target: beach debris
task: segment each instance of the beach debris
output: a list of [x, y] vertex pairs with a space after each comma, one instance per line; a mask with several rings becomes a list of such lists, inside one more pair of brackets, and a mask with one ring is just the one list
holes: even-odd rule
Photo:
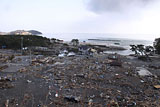
[[59, 57], [65, 57], [67, 55], [64, 53], [62, 53], [57, 56]]
[[142, 80], [139, 81], [142, 83], [144, 83], [144, 81]]
[[88, 105], [91, 106], [93, 102], [93, 99], [89, 99]]
[[58, 95], [59, 97], [58, 92], [56, 92], [55, 97], [58, 97]]
[[137, 71], [140, 76], [151, 76], [153, 74], [145, 68], [141, 67], [136, 67]]
[[109, 104], [108, 103], [107, 107], [119, 107], [118, 101], [117, 103], [115, 100], [111, 100]]
[[[11, 97], [15, 98], [14, 90], [22, 90], [21, 93], [23, 94], [16, 93], [16, 95], [19, 95], [14, 105], [19, 101], [19, 106], [23, 106], [21, 104], [23, 97], [33, 104], [32, 107], [37, 105], [42, 106], [78, 106], [82, 103], [82, 106], [106, 106], [110, 107], [141, 106], [141, 104], [147, 102], [153, 104], [152, 101], [158, 102], [157, 97], [158, 99], [160, 95], [157, 89], [160, 89], [157, 85], [159, 82], [159, 75], [157, 75], [157, 78], [154, 76], [143, 78], [137, 75], [140, 70], [135, 67], [140, 63], [138, 59], [132, 60], [125, 57], [127, 56], [121, 56], [117, 54], [111, 54], [113, 55], [105, 54], [93, 54], [93, 57], [84, 53], [76, 52], [69, 50], [67, 46], [66, 48], [61, 47], [58, 51], [68, 49], [62, 52], [66, 55], [62, 58], [58, 56], [44, 56], [40, 57], [32, 56], [32, 61], [33, 65], [23, 66], [20, 72], [28, 72], [26, 73], [10, 73], [11, 76], [18, 78], [15, 82], [16, 86], [15, 89], [8, 90], [4, 88], [5, 96], [9, 99], [8, 103], [12, 104]], [[23, 86], [25, 81], [30, 87], [29, 94], [25, 95], [26, 92], [29, 92]], [[9, 85], [14, 80], [4, 76], [4, 77]], [[96, 51], [99, 48], [89, 47], [91, 52], [96, 53], [95, 49]], [[149, 64], [146, 62], [142, 68], [147, 68]], [[5, 72], [1, 72], [2, 76], [7, 75]], [[7, 99], [2, 98], [4, 104]], [[2, 92], [0, 95], [3, 96], [3, 90], [0, 90]], [[21, 62], [11, 62], [16, 64]], [[1, 83], [5, 83], [0, 81], [0, 86], [1, 88]], [[28, 102], [23, 105], [27, 106]], [[11, 91], [13, 94], [9, 95]], [[107, 57], [111, 55], [111, 58]], [[42, 100], [46, 98], [46, 101]], [[88, 52], [90, 50], [85, 50]], [[21, 60], [26, 60], [25, 58]], [[34, 85], [34, 87], [31, 86]]]
[[9, 107], [9, 99], [7, 99], [5, 103], [5, 107]]
[[77, 55], [73, 52], [69, 52], [67, 56], [70, 57]]
[[117, 54], [110, 54], [108, 57], [108, 59], [113, 60], [118, 60]]
[[64, 65], [66, 63], [56, 62], [55, 61], [54, 65]]
[[31, 98], [31, 96], [27, 93], [24, 94], [24, 99], [26, 100]]
[[27, 70], [24, 66], [24, 68], [21, 68], [19, 71], [20, 73], [27, 72]]
[[64, 99], [65, 100], [69, 102], [79, 103], [78, 102], [80, 101], [80, 97], [70, 96], [65, 96]]
[[116, 66], [121, 67], [122, 66], [122, 62], [118, 61], [112, 61], [108, 63], [110, 64], [108, 65], [112, 66]]
[[27, 80], [27, 83], [31, 83], [32, 81], [31, 80]]
[[103, 97], [104, 95], [104, 93], [102, 93], [101, 92], [100, 97]]
[[82, 78], [85, 78], [87, 76], [84, 74], [74, 74], [74, 76]]
[[0, 66], [0, 71], [4, 70], [4, 69], [8, 68], [8, 65], [2, 65], [4, 66]]
[[60, 79], [56, 80], [58, 85], [59, 84], [60, 84], [64, 81]]
[[154, 88], [159, 89], [160, 89], [160, 85], [154, 85]]
[[97, 50], [92, 48], [91, 49], [90, 51], [94, 53], [97, 53]]
[[160, 69], [160, 68], [159, 64], [154, 65], [156, 64], [153, 64], [149, 65], [149, 68], [158, 69]]
[[7, 89], [15, 87], [14, 86], [11, 82], [11, 80], [7, 78], [0, 77], [0, 89]]

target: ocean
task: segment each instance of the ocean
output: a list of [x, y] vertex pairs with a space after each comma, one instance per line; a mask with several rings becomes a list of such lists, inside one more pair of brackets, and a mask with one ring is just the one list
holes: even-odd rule
[[[146, 46], [153, 46], [154, 38], [151, 40], [146, 40], [140, 39], [142, 40], [134, 39], [129, 38], [129, 36], [134, 37], [134, 35], [128, 35], [128, 38], [123, 38], [127, 36], [125, 34], [124, 37], [121, 33], [121, 35], [115, 34], [117, 35], [109, 34], [103, 34], [87, 33], [55, 33], [53, 34], [46, 34], [44, 35], [50, 38], [54, 38], [63, 40], [67, 42], [71, 41], [73, 39], [79, 39], [80, 43], [81, 42], [85, 41], [87, 43], [100, 45], [113, 46], [123, 47], [127, 49], [128, 50], [120, 51], [107, 51], [104, 53], [117, 53], [123, 55], [128, 55], [133, 53], [130, 49], [130, 45], [135, 45], [142, 44]], [[138, 35], [141, 36], [143, 35]], [[137, 36], [136, 34], [135, 36]]]

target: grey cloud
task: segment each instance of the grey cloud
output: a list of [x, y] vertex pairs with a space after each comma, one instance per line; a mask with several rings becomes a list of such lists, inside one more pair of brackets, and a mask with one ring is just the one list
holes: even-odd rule
[[155, 1], [156, 0], [89, 0], [88, 4], [87, 2], [87, 7], [88, 9], [97, 13], [108, 12], [114, 12], [125, 11], [126, 9], [128, 10], [129, 8], [129, 10], [136, 7], [140, 7], [140, 8], [145, 6]]

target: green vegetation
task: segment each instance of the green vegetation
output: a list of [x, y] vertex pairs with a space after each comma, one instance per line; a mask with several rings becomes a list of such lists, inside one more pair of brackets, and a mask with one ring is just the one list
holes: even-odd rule
[[159, 54], [160, 54], [160, 38], [157, 38], [156, 40], [155, 38], [154, 47], [156, 49], [156, 53]]
[[141, 44], [139, 45], [130, 45], [131, 49], [129, 50], [133, 50], [131, 51], [135, 52], [135, 56], [139, 57], [138, 58], [138, 59], [145, 60], [150, 60], [149, 55], [152, 55], [154, 52], [154, 48], [151, 46], [145, 46]]
[[78, 46], [79, 44], [79, 40], [77, 39], [72, 39], [71, 42], [74, 46]]
[[40, 46], [45, 47], [50, 45], [50, 40], [48, 38], [40, 36], [32, 35], [0, 35], [0, 48], [5, 47], [7, 49], [21, 49], [21, 43], [23, 40], [23, 47], [36, 46]]

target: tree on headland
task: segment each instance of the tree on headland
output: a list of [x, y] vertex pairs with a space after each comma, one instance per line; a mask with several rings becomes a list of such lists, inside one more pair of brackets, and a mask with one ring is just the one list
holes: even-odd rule
[[141, 44], [139, 45], [130, 45], [131, 47], [130, 51], [131, 50], [135, 52], [135, 56], [136, 56], [140, 59], [144, 60], [148, 60], [149, 59], [150, 61], [149, 55], [152, 55], [150, 54], [154, 52], [154, 48], [151, 46], [145, 46]]
[[156, 52], [158, 54], [160, 54], [160, 38], [156, 38], [154, 42], [155, 53]]
[[141, 56], [144, 56], [146, 54], [144, 45], [140, 44], [141, 45], [137, 45], [138, 52], [139, 52]]
[[77, 39], [72, 39], [71, 41], [72, 45], [76, 46], [79, 45], [79, 40]]
[[139, 55], [138, 54], [137, 46], [135, 45], [130, 45], [131, 48], [129, 49], [134, 52], [135, 52], [135, 55]]
[[153, 46], [146, 46], [145, 49], [146, 52], [154, 52], [155, 50]]

